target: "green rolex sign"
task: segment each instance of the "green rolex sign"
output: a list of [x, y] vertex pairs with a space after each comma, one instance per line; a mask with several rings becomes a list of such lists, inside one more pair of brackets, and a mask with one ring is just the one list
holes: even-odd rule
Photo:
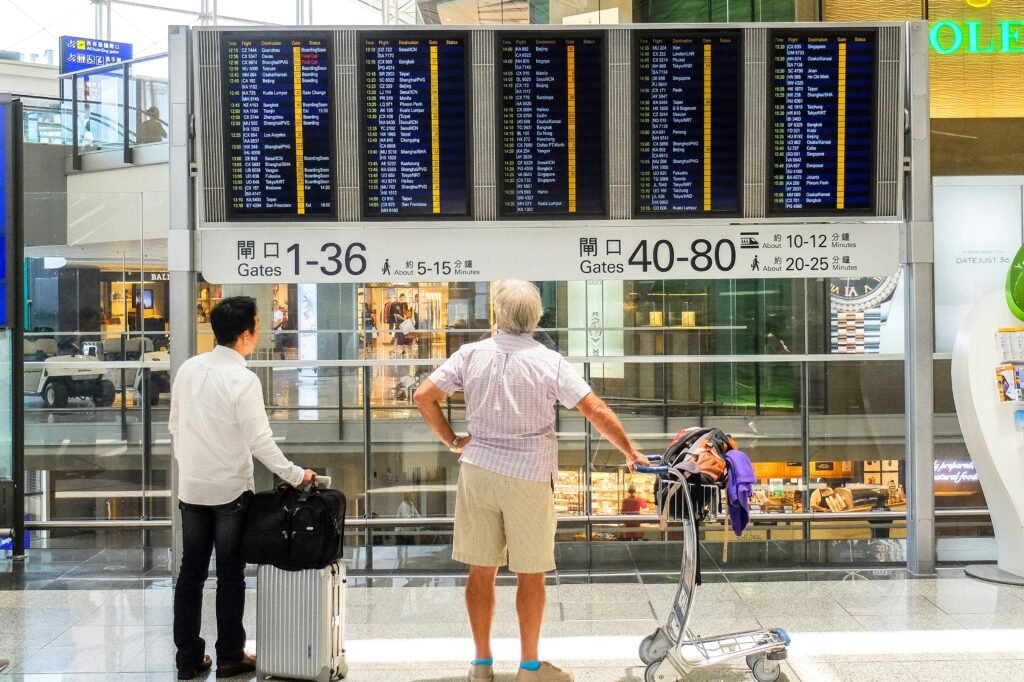
[[930, 32], [930, 43], [933, 50], [940, 54], [946, 55], [961, 52], [972, 54], [1024, 54], [1021, 32], [1024, 27], [1024, 20], [1005, 20], [994, 22], [994, 26], [980, 21], [970, 21], [958, 22], [950, 20], [942, 20], [934, 23]]

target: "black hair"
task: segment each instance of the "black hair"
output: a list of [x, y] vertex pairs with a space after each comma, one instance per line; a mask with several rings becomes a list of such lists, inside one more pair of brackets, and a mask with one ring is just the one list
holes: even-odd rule
[[256, 318], [258, 312], [255, 298], [245, 296], [235, 296], [224, 299], [215, 306], [210, 314], [210, 321], [218, 345], [225, 346], [233, 346], [245, 331], [255, 334]]

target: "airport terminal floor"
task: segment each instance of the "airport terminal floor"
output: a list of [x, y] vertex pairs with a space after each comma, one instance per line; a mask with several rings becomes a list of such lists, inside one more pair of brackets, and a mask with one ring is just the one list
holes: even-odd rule
[[[925, 681], [1020, 680], [1024, 675], [1024, 588], [984, 583], [966, 577], [961, 570], [949, 567], [933, 578], [914, 579], [903, 571], [864, 570], [759, 574], [708, 573], [698, 591], [691, 628], [698, 634], [711, 635], [763, 627], [784, 627], [793, 639], [779, 680], [810, 682], [890, 680]], [[171, 628], [172, 594], [165, 551], [144, 558], [139, 549], [69, 552], [51, 562], [31, 557], [22, 565], [0, 560], [0, 656], [12, 661], [0, 680], [146, 681], [176, 679]], [[351, 682], [439, 682], [464, 680], [473, 651], [460, 577], [400, 577], [368, 578], [350, 576], [346, 592], [346, 648]], [[573, 670], [577, 682], [628, 682], [644, 680], [644, 667], [637, 655], [638, 642], [665, 620], [676, 593], [676, 576], [670, 574], [570, 575], [550, 574], [541, 657]], [[513, 577], [500, 574], [494, 634], [496, 681], [514, 681], [518, 655]], [[697, 671], [682, 679], [709, 682], [753, 679], [742, 659]], [[204, 602], [203, 633], [209, 643], [215, 640], [214, 593], [211, 579]], [[255, 582], [250, 578], [245, 619], [250, 648], [255, 645]]]
[[[457, 505], [461, 537], [467, 515], [458, 443], [503, 411], [512, 444], [537, 440], [497, 398], [483, 420], [472, 389], [424, 406], [434, 368], [500, 327], [499, 279], [530, 279], [540, 294], [536, 340], [562, 357], [616, 414], [635, 451], [566, 402], [543, 427], [559, 450], [552, 481], [557, 569], [549, 574], [540, 658], [572, 671], [577, 682], [1024, 681], [1024, 168], [1024, 102], [1014, 74], [1024, 73], [1023, 0], [608, 0], [299, 0], [98, 0], [0, 1], [0, 681], [176, 681], [175, 590], [187, 595], [199, 533], [188, 482], [221, 482], [223, 468], [187, 443], [218, 429], [221, 403], [178, 388], [172, 448], [170, 391], [190, 357], [213, 350], [218, 305], [245, 295], [259, 308], [245, 351], [263, 392], [240, 401], [264, 409], [281, 452], [331, 490], [329, 549], [301, 591], [268, 567], [311, 547], [320, 528], [284, 503], [250, 544], [282, 551], [246, 568], [246, 647], [267, 663], [275, 646], [306, 665], [331, 660], [341, 621], [348, 681], [441, 682], [465, 680], [475, 648], [466, 608], [467, 567], [452, 559]], [[520, 656], [515, 576], [499, 573], [494, 643], [496, 681], [514, 682]], [[215, 660], [217, 583], [212, 569], [203, 591], [202, 637]], [[618, 450], [666, 455], [661, 472], [626, 467]], [[683, 461], [677, 439], [695, 426], [715, 431]], [[254, 488], [290, 496], [269, 469], [256, 465]], [[332, 570], [340, 552], [348, 573], [340, 609]], [[999, 570], [1020, 579], [1014, 586], [970, 577]], [[688, 645], [665, 656], [665, 630]], [[240, 502], [215, 505], [237, 524]], [[704, 667], [716, 651], [732, 648], [730, 660]], [[703, 585], [680, 588], [703, 568]], [[454, 434], [432, 428], [441, 413]]]

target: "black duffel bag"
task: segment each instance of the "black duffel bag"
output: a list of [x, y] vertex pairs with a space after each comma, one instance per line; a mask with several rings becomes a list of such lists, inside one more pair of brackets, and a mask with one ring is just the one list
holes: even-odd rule
[[288, 570], [319, 569], [339, 559], [342, 555], [346, 499], [339, 490], [315, 488], [303, 491], [283, 483], [274, 490], [257, 493], [250, 500], [242, 542], [244, 559], [247, 563], [270, 564], [278, 568]]

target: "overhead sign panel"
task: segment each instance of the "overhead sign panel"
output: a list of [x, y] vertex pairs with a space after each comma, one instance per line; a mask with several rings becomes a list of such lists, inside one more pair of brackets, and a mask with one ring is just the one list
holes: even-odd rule
[[770, 153], [770, 213], [776, 215], [827, 215], [832, 214], [869, 215], [873, 212], [875, 152], [876, 32], [872, 29], [842, 30], [824, 28], [820, 30], [773, 30], [770, 35], [769, 87]]
[[241, 34], [226, 33], [221, 36], [222, 83], [225, 96], [224, 120], [228, 215], [233, 220], [273, 219], [277, 220], [328, 219], [334, 215], [334, 134], [331, 124], [332, 80], [332, 51], [330, 33], [311, 34], [254, 32]]
[[635, 42], [636, 78], [635, 94], [636, 118], [636, 214], [642, 217], [723, 214], [739, 214], [742, 204], [742, 45], [739, 31], [659, 32], [638, 35]]
[[400, 281], [490, 281], [507, 278], [535, 280], [589, 280], [795, 278], [841, 277], [852, 278], [887, 275], [899, 268], [899, 231], [887, 224], [840, 225], [701, 225], [688, 221], [640, 230], [636, 226], [576, 223], [559, 228], [519, 226], [510, 240], [508, 227], [325, 229], [309, 228], [286, 232], [220, 229], [201, 232], [201, 271], [207, 281], [226, 283], [284, 282], [322, 283]]
[[364, 158], [364, 213], [367, 217], [448, 216], [465, 216], [469, 214], [467, 119], [467, 47], [465, 35], [448, 34], [434, 35], [392, 34], [362, 34], [363, 59], [362, 96]]
[[118, 62], [131, 60], [133, 56], [133, 44], [72, 36], [61, 36], [59, 40], [60, 44], [60, 73], [70, 73]]
[[603, 34], [573, 33], [559, 35], [547, 32], [521, 35], [501, 34], [498, 41], [500, 48], [500, 93], [499, 108], [501, 152], [499, 156], [500, 214], [504, 217], [539, 216], [603, 216], [606, 212], [605, 66]]

